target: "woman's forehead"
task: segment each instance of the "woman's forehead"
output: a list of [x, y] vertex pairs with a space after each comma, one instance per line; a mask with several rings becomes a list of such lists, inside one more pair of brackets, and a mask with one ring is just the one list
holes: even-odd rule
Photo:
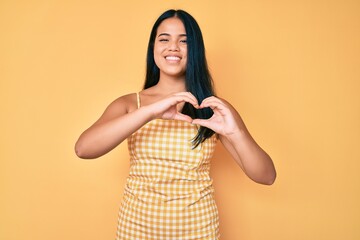
[[160, 34], [175, 35], [186, 35], [186, 31], [184, 25], [180, 19], [176, 17], [171, 17], [173, 18], [164, 19], [166, 20], [162, 21], [157, 30], [157, 36], [162, 35]]

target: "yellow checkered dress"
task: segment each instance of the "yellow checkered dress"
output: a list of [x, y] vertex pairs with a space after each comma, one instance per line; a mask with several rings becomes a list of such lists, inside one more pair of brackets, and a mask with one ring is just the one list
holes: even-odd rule
[[181, 121], [156, 119], [148, 123], [128, 138], [128, 145], [130, 156], [130, 169], [119, 213], [118, 227], [116, 240], [132, 240], [136, 239], [153, 240], [177, 240], [208, 239], [215, 240], [220, 238], [218, 213], [214, 198], [214, 191], [209, 173], [210, 167], [210, 162], [216, 143], [215, 135], [208, 139], [195, 149], [192, 149], [191, 139], [197, 134], [197, 127], [189, 123]]

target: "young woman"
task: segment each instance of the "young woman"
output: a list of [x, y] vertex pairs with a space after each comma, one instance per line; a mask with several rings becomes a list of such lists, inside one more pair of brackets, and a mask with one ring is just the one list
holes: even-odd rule
[[101, 117], [81, 135], [75, 146], [76, 154], [81, 158], [91, 159], [102, 156], [127, 139], [130, 155], [130, 171], [125, 188], [124, 197], [120, 207], [117, 239], [187, 239], [219, 239], [219, 221], [217, 209], [214, 199], [214, 191], [209, 173], [210, 162], [217, 140], [221, 142], [245, 173], [254, 181], [263, 184], [272, 184], [276, 177], [276, 172], [271, 158], [254, 140], [246, 128], [238, 112], [226, 101], [214, 95], [211, 77], [206, 62], [204, 45], [200, 29], [194, 18], [183, 10], [168, 10], [157, 19], [151, 32], [147, 55], [147, 70], [144, 88], [141, 92], [129, 94], [117, 99], [109, 105]]

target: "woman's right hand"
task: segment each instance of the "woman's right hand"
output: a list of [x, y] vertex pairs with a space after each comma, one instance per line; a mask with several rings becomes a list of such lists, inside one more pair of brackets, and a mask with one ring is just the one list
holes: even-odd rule
[[185, 103], [187, 102], [191, 104], [196, 108], [198, 108], [199, 107], [198, 102], [194, 95], [189, 92], [179, 92], [181, 93], [176, 93], [169, 96], [161, 100], [151, 104], [147, 105], [148, 108], [151, 109], [151, 113], [153, 113], [153, 118], [155, 119], [157, 118], [171, 120], [179, 120], [186, 121], [191, 123], [192, 122], [192, 118], [179, 112], [178, 107], [179, 104]]
[[187, 102], [191, 104], [195, 107], [199, 107], [196, 99], [190, 92], [181, 92], [169, 96], [163, 99], [142, 107], [134, 111], [128, 111], [127, 108], [134, 100], [133, 95], [130, 94], [119, 98], [109, 105], [101, 117], [95, 123], [82, 133], [75, 145], [75, 149], [76, 153], [80, 158], [91, 159], [99, 157], [105, 154], [117, 146], [124, 140], [148, 122], [156, 118], [181, 120], [183, 121], [192, 122], [192, 118], [177, 111], [177, 105]]

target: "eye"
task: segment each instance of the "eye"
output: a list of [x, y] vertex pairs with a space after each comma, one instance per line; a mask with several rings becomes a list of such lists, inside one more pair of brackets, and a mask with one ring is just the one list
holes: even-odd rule
[[168, 42], [170, 40], [166, 39], [163, 38], [158, 40], [161, 42]]
[[180, 40], [181, 43], [185, 43], [186, 44], [187, 43], [187, 39]]

